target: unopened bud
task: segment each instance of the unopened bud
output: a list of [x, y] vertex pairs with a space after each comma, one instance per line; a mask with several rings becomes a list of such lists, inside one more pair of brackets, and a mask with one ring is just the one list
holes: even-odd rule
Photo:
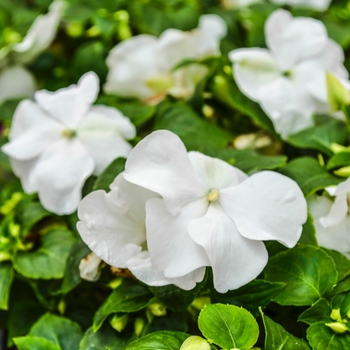
[[341, 316], [340, 309], [333, 309], [330, 316], [332, 320], [337, 321], [341, 321]]
[[119, 332], [121, 332], [126, 326], [128, 321], [129, 315], [127, 314], [119, 315], [121, 314], [115, 314], [111, 320], [110, 319], [110, 324], [113, 328]]
[[116, 278], [109, 282], [108, 285], [110, 288], [115, 289], [120, 286], [123, 281], [123, 278], [119, 277], [117, 278]]
[[215, 111], [212, 107], [206, 104], [204, 106], [203, 104], [202, 111], [205, 117], [210, 118], [214, 115]]
[[148, 308], [154, 316], [161, 317], [161, 316], [165, 316], [167, 313], [167, 311], [164, 305], [156, 302], [149, 305]]
[[84, 32], [84, 28], [82, 23], [77, 21], [73, 21], [69, 23], [68, 23], [65, 29], [68, 36], [75, 38], [82, 36]]
[[92, 252], [85, 258], [81, 260], [79, 265], [80, 275], [81, 278], [88, 281], [97, 281], [101, 275], [101, 271], [100, 264], [102, 260], [94, 253]]
[[60, 314], [60, 315], [64, 315], [64, 314], [66, 310], [66, 302], [63, 300], [61, 300], [58, 304], [57, 308]]
[[206, 305], [211, 303], [211, 298], [209, 297], [198, 297], [192, 302], [191, 306], [192, 306], [198, 310], [202, 310], [204, 307]]
[[182, 345], [180, 349], [181, 350], [210, 350], [211, 348], [208, 342], [204, 339], [198, 336], [191, 336], [185, 340]]
[[350, 153], [350, 148], [346, 147], [336, 143], [331, 143], [330, 148], [333, 153], [336, 154], [344, 152], [346, 152]]
[[350, 177], [350, 166], [345, 166], [347, 167], [343, 167], [334, 171], [334, 174], [341, 177]]
[[138, 338], [139, 337], [140, 337], [146, 325], [146, 322], [143, 318], [137, 317], [134, 323], [134, 331]]
[[336, 322], [332, 323], [326, 323], [325, 325], [332, 329], [335, 333], [342, 334], [348, 331], [348, 329], [345, 324], [339, 322]]
[[347, 88], [342, 84], [338, 78], [331, 73], [327, 71], [326, 75], [327, 91], [329, 104], [332, 111], [338, 111], [342, 109], [342, 106], [350, 104], [350, 94]]

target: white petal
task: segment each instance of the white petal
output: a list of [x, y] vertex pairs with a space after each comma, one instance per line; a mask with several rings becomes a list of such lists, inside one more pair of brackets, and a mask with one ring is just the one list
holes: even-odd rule
[[160, 69], [158, 61], [157, 46], [157, 38], [150, 35], [138, 35], [122, 42], [112, 49], [107, 59], [107, 63], [109, 70], [106, 83], [104, 87], [105, 92], [127, 97], [135, 97], [143, 99], [151, 98], [156, 93], [146, 85], [146, 80], [152, 77], [163, 73]]
[[21, 181], [22, 186], [25, 192], [30, 194], [38, 191], [38, 187], [37, 184], [36, 179], [31, 176], [31, 174], [36, 165], [38, 158], [38, 157], [28, 161], [18, 161], [10, 157], [10, 161], [12, 169], [15, 175], [19, 177]]
[[87, 153], [81, 143], [76, 139], [62, 139], [52, 144], [38, 159], [35, 167], [30, 175], [38, 185], [38, 192], [39, 198], [43, 206], [48, 210], [60, 215], [65, 214], [70, 214], [76, 210], [81, 199], [81, 190], [86, 179], [92, 174], [94, 166], [92, 158]]
[[13, 49], [15, 60], [22, 63], [27, 63], [31, 61], [43, 51], [49, 47], [56, 35], [57, 28], [65, 5], [64, 1], [56, 0], [50, 6], [49, 12], [45, 15], [39, 16], [37, 17], [28, 31], [27, 34], [21, 43], [15, 45]]
[[77, 85], [72, 85], [66, 88], [62, 88], [55, 92], [50, 92], [46, 90], [40, 90], [35, 93], [35, 99], [40, 106], [54, 118], [62, 123], [67, 127], [74, 130], [87, 112], [91, 106], [91, 105], [96, 99], [99, 89], [99, 79], [96, 74], [92, 72], [88, 72], [81, 77]]
[[265, 266], [268, 260], [268, 255], [263, 242], [250, 240], [241, 236], [237, 230], [233, 222], [222, 209], [218, 203], [210, 205], [208, 210], [205, 216], [191, 222], [189, 226], [189, 233], [192, 239], [203, 247], [207, 254], [213, 271], [214, 279], [214, 286], [217, 291], [221, 293], [225, 293], [229, 290], [236, 289], [246, 284], [256, 278], [261, 272]]
[[148, 251], [143, 251], [138, 255], [128, 261], [127, 264], [128, 269], [130, 270], [137, 279], [148, 285], [153, 286], [162, 286], [166, 285], [173, 284], [178, 287], [185, 290], [190, 290], [194, 288], [198, 282], [202, 281], [204, 277], [205, 273], [205, 268], [200, 268], [182, 277], [176, 278], [166, 278], [162, 272], [156, 271], [152, 265], [150, 257]]
[[174, 215], [178, 214], [185, 205], [206, 195], [209, 190], [207, 186], [193, 168], [188, 157], [185, 146], [178, 136], [169, 131], [161, 130], [152, 133], [137, 144], [128, 157], [126, 164], [124, 176], [126, 180], [160, 194], [164, 198], [168, 211]]
[[146, 223], [148, 248], [150, 253], [152, 264], [157, 271], [162, 271], [167, 278], [172, 278], [181, 277], [202, 267], [210, 265], [208, 259], [202, 247], [196, 244], [190, 237], [187, 230], [188, 226], [191, 221], [204, 215], [207, 209], [207, 201], [204, 199], [198, 200], [185, 206], [180, 213], [176, 216], [171, 215], [166, 209], [163, 199], [150, 199], [146, 205]]
[[21, 66], [16, 65], [11, 67], [5, 68], [2, 70], [0, 70], [0, 104], [4, 101], [8, 99], [24, 97], [30, 98], [33, 97], [37, 85], [34, 77], [30, 71], [25, 68]]
[[94, 160], [95, 164], [95, 169], [94, 174], [98, 175], [114, 160], [119, 157], [127, 157], [132, 149], [132, 146], [124, 139], [131, 139], [135, 137], [136, 133], [136, 127], [120, 112], [115, 108], [100, 105], [96, 106], [92, 106], [82, 122], [78, 125], [77, 136], [84, 145], [87, 151]]
[[246, 95], [254, 101], [258, 101], [261, 91], [274, 81], [281, 76], [281, 71], [276, 61], [267, 49], [253, 48], [243, 48], [234, 50], [229, 53], [229, 58], [234, 64], [234, 77], [240, 90]]
[[30, 100], [23, 100], [18, 106], [14, 115], [11, 131], [9, 136], [10, 142], [6, 144], [2, 147], [2, 151], [12, 158], [20, 161], [32, 159], [36, 157], [46, 148], [52, 143], [61, 138], [62, 126], [58, 123], [50, 118], [40, 107]]
[[345, 255], [350, 259], [350, 217], [346, 216], [343, 220], [336, 225], [331, 227], [325, 227], [320, 223], [320, 218], [325, 216], [331, 209], [333, 202], [329, 199], [325, 197], [319, 196], [315, 196], [308, 200], [310, 211], [313, 217], [316, 230], [316, 234], [319, 245], [323, 247], [335, 250]]
[[259, 240], [276, 240], [288, 247], [294, 247], [300, 237], [302, 229], [302, 225], [306, 222], [307, 216], [307, 208], [305, 199], [299, 187], [296, 182], [287, 177], [277, 173], [269, 171], [263, 171], [253, 175], [243, 182], [235, 187], [222, 190], [220, 192], [219, 202], [224, 210], [233, 220], [240, 234], [248, 239]]
[[81, 260], [79, 264], [80, 277], [85, 280], [90, 281], [97, 281], [101, 275], [101, 271], [100, 267], [101, 259], [95, 255], [92, 251], [86, 258], [82, 259]]
[[108, 264], [115, 267], [122, 268], [126, 268], [127, 261], [141, 252], [141, 246], [146, 242], [145, 221], [145, 203], [147, 199], [153, 196], [151, 192], [128, 183], [119, 176], [118, 187], [107, 194], [101, 190], [92, 192], [88, 195], [80, 202], [78, 210], [78, 216], [81, 221], [77, 225], [78, 230], [82, 238], [92, 251]]
[[193, 151], [188, 153], [189, 158], [193, 167], [197, 173], [203, 180], [210, 189], [220, 189], [237, 185], [243, 181], [248, 177], [245, 173], [238, 169], [219, 159], [210, 157], [198, 152]]
[[281, 9], [279, 9], [272, 13], [265, 24], [265, 35], [268, 47], [270, 48], [281, 66], [285, 70], [289, 70], [294, 65], [304, 59], [319, 54], [325, 48], [328, 38], [326, 29], [322, 22], [311, 18], [302, 17], [292, 18], [289, 12]]

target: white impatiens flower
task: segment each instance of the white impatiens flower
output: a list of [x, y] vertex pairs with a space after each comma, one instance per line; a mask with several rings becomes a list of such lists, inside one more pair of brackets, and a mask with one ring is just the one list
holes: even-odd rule
[[111, 266], [119, 268], [127, 268], [140, 280], [152, 286], [160, 286], [173, 284], [187, 290], [194, 288], [196, 283], [203, 279], [205, 272], [205, 267], [179, 278], [166, 278], [162, 272], [158, 272], [153, 268], [149, 254], [146, 247], [145, 205], [148, 200], [159, 196], [153, 192], [127, 182], [121, 173], [110, 186], [111, 190], [108, 194], [101, 190], [92, 192], [83, 199], [79, 205], [78, 214], [80, 220], [76, 226], [83, 240], [95, 254]]
[[269, 0], [276, 4], [281, 5], [287, 5], [298, 6], [313, 9], [320, 11], [322, 11], [326, 10], [329, 6], [332, 0]]
[[86, 179], [92, 174], [99, 175], [108, 164], [118, 157], [126, 157], [133, 147], [124, 140], [135, 138], [136, 130], [132, 123], [115, 108], [100, 105], [92, 106], [97, 96], [99, 89], [99, 80], [95, 73], [91, 72], [86, 74], [79, 80], [78, 84], [52, 92], [42, 90], [35, 93], [35, 101], [25, 100], [20, 103], [15, 112], [9, 138], [10, 142], [2, 147], [2, 151], [9, 155], [13, 169], [16, 175], [20, 177], [24, 190], [28, 193], [38, 192], [41, 202], [46, 209], [58, 214], [68, 214], [74, 212], [77, 208], [81, 198], [81, 189]]
[[146, 204], [146, 217], [147, 243], [152, 265], [167, 278], [179, 278], [210, 265], [213, 270], [215, 288], [220, 292], [238, 288], [256, 278], [267, 263], [268, 255], [262, 240], [276, 240], [288, 247], [293, 247], [299, 239], [307, 216], [306, 202], [298, 185], [291, 179], [275, 172], [265, 171], [255, 174], [250, 177], [238, 169], [221, 160], [209, 157], [197, 152], [187, 152], [183, 143], [175, 134], [164, 130], [154, 132], [139, 143], [130, 154], [127, 160], [124, 178], [128, 181], [159, 194], [162, 198], [150, 198]]
[[109, 71], [104, 89], [108, 93], [128, 97], [136, 97], [151, 103], [159, 101], [169, 94], [179, 98], [188, 98], [193, 94], [196, 85], [204, 76], [207, 72], [207, 67], [194, 63], [172, 71], [174, 67], [184, 60], [196, 60], [219, 54], [220, 39], [226, 34], [226, 23], [217, 15], [205, 15], [200, 18], [199, 28], [189, 32], [185, 32], [175, 29], [169, 29], [163, 32], [159, 38], [149, 35], [139, 35], [122, 42], [112, 49], [107, 59]]
[[65, 4], [62, 0], [55, 0], [51, 5], [48, 13], [37, 17], [28, 31], [22, 42], [9, 44], [0, 50], [0, 103], [10, 98], [23, 97], [32, 97], [36, 88], [36, 83], [35, 79], [29, 70], [22, 65], [30, 63], [41, 53], [49, 47], [55, 37], [57, 29]]
[[350, 177], [349, 179], [335, 187], [329, 187], [326, 190], [330, 196], [335, 197], [334, 202], [330, 199], [324, 196], [315, 196], [310, 199], [309, 202], [310, 211], [314, 218], [317, 237], [319, 244], [324, 247], [338, 251], [350, 258], [350, 215], [349, 211], [350, 197]]
[[316, 112], [329, 112], [326, 83], [326, 71], [331, 72], [341, 80], [347, 80], [348, 74], [342, 63], [344, 59], [344, 54], [340, 46], [328, 38], [326, 29], [323, 23], [315, 19], [301, 17], [293, 18], [289, 12], [281, 9], [271, 14], [265, 25], [265, 35], [268, 49], [260, 48], [242, 48], [231, 51], [229, 55], [234, 67], [234, 77], [241, 91], [254, 101], [259, 102], [266, 113], [271, 119], [276, 129], [284, 138], [294, 133], [313, 125], [312, 115]]

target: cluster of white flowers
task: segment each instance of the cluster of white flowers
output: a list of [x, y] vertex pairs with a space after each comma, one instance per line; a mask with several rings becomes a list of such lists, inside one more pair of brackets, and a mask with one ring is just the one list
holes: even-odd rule
[[36, 82], [34, 77], [30, 71], [23, 66], [30, 63], [42, 52], [49, 47], [55, 37], [57, 29], [65, 4], [62, 0], [55, 0], [51, 5], [48, 14], [37, 17], [28, 31], [22, 42], [14, 44], [10, 44], [4, 47], [0, 51], [0, 103], [10, 98], [25, 97], [32, 97], [36, 88]]
[[81, 190], [86, 179], [92, 174], [100, 174], [108, 164], [119, 156], [126, 157], [133, 148], [123, 139], [134, 139], [136, 132], [134, 125], [116, 109], [101, 105], [91, 106], [97, 96], [99, 89], [99, 80], [95, 73], [90, 72], [84, 75], [77, 84], [54, 92], [42, 90], [35, 93], [35, 102], [31, 100], [25, 100], [21, 101], [15, 112], [9, 137], [10, 142], [2, 147], [2, 151], [9, 155], [13, 169], [16, 175], [20, 177], [24, 190], [28, 193], [38, 192], [40, 200], [45, 208], [58, 214], [69, 214], [76, 210], [81, 198]]
[[129, 269], [138, 279], [150, 285], [174, 284], [184, 289], [190, 289], [203, 279], [206, 265], [212, 267], [214, 276], [214, 286], [220, 292], [238, 288], [257, 277], [267, 263], [268, 255], [262, 240], [276, 240], [288, 247], [293, 247], [300, 238], [302, 227], [306, 220], [306, 202], [300, 189], [294, 181], [280, 174], [269, 171], [260, 172], [249, 177], [243, 172], [221, 160], [209, 157], [197, 152], [187, 152], [181, 140], [173, 133], [163, 130], [153, 133], [142, 140], [132, 151], [127, 160], [125, 172], [118, 176], [108, 193], [97, 191], [86, 196], [79, 205], [78, 214], [80, 221], [77, 227], [84, 241], [96, 255], [112, 266]]
[[259, 102], [263, 109], [273, 122], [276, 130], [284, 137], [313, 125], [312, 115], [316, 112], [329, 112], [326, 83], [326, 71], [331, 72], [344, 82], [348, 77], [348, 73], [343, 65], [344, 54], [340, 46], [328, 38], [326, 29], [323, 23], [314, 19], [302, 17], [293, 18], [289, 12], [284, 10], [277, 10], [271, 14], [265, 25], [265, 33], [268, 49], [260, 48], [241, 48], [230, 52], [229, 56], [234, 66], [234, 77], [241, 91], [253, 100]]
[[319, 244], [324, 247], [338, 251], [350, 258], [350, 177], [349, 179], [339, 184], [339, 185], [326, 188], [327, 193], [330, 197], [334, 197], [334, 202], [328, 196], [315, 196], [310, 199], [309, 202], [310, 211], [314, 218], [317, 237]]
[[122, 42], [112, 49], [107, 59], [109, 71], [104, 89], [108, 93], [126, 97], [136, 97], [151, 103], [159, 102], [168, 94], [178, 98], [187, 98], [192, 95], [198, 82], [206, 75], [208, 69], [203, 65], [194, 63], [172, 70], [184, 60], [197, 60], [220, 54], [219, 47], [220, 40], [226, 33], [226, 24], [218, 15], [205, 15], [200, 18], [199, 28], [189, 32], [185, 32], [174, 29], [169, 29], [163, 32], [159, 38], [149, 35], [139, 35]]
[[[285, 5], [298, 6], [312, 9], [320, 11], [326, 10], [329, 6], [332, 0], [269, 0], [273, 3], [280, 5]], [[233, 9], [245, 7], [255, 3], [261, 3], [265, 0], [222, 0], [224, 7]]]

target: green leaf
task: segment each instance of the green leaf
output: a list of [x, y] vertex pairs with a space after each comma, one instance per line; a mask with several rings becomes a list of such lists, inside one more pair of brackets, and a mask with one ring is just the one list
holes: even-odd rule
[[13, 268], [11, 264], [7, 262], [0, 262], [0, 282], [1, 280], [0, 287], [0, 309], [5, 310], [9, 309], [8, 308], [8, 304], [10, 293], [10, 289], [13, 281], [14, 275], [14, 273]]
[[38, 202], [30, 202], [25, 206], [20, 214], [20, 218], [19, 219], [22, 224], [22, 226], [24, 230], [28, 230], [32, 227], [37, 223], [46, 217], [52, 215], [51, 213], [44, 209], [40, 203]]
[[273, 300], [282, 305], [294, 305], [299, 306], [310, 305], [322, 297], [328, 296], [332, 291], [337, 282], [337, 278], [338, 274], [333, 259], [320, 248], [309, 246], [301, 246], [279, 253], [270, 259], [265, 269], [265, 279], [274, 282], [281, 282], [286, 283], [286, 287]]
[[155, 332], [147, 335], [139, 339], [132, 342], [126, 346], [125, 350], [149, 350], [153, 349], [162, 350], [179, 350], [182, 344], [189, 336], [188, 334], [180, 332], [166, 331], [162, 331], [158, 332]]
[[350, 292], [346, 292], [344, 293], [338, 294], [334, 296], [331, 302], [331, 306], [332, 310], [335, 309], [340, 309], [340, 311], [342, 318], [345, 318], [350, 310]]
[[341, 153], [334, 154], [329, 160], [327, 164], [327, 169], [330, 170], [342, 167], [349, 166], [350, 164], [350, 152], [339, 152]]
[[338, 283], [338, 284], [334, 289], [332, 293], [334, 295], [349, 291], [350, 291], [350, 276], [349, 276], [342, 281]]
[[80, 272], [79, 267], [80, 261], [88, 255], [91, 251], [83, 241], [77, 241], [72, 245], [67, 261], [64, 274], [62, 285], [58, 293], [66, 294], [76, 287], [82, 280], [80, 276]]
[[293, 160], [283, 168], [280, 172], [296, 181], [298, 183], [304, 194], [307, 197], [319, 190], [323, 189], [329, 186], [336, 185], [343, 181], [343, 179], [340, 179], [328, 173], [326, 169], [320, 165], [316, 159], [309, 157], [296, 158], [298, 159]]
[[206, 120], [199, 117], [189, 106], [182, 104], [176, 104], [164, 103], [159, 109], [156, 119], [155, 129], [166, 129], [172, 131], [180, 137], [184, 143], [188, 151], [193, 150], [201, 151], [205, 148], [223, 148], [232, 140], [233, 136], [229, 133], [218, 126], [209, 122]]
[[336, 119], [332, 118], [327, 123], [309, 128], [301, 131], [296, 134], [292, 135], [288, 137], [288, 142], [292, 145], [299, 148], [308, 149], [313, 149], [327, 154], [328, 155], [332, 155], [330, 148], [331, 143], [344, 144], [347, 132], [344, 122]]
[[211, 156], [219, 158], [238, 168], [247, 173], [255, 172], [261, 170], [271, 170], [284, 167], [287, 161], [287, 157], [283, 156], [266, 156], [260, 155], [253, 150], [242, 150], [224, 149], [214, 150], [204, 149], [203, 152]]
[[236, 83], [230, 78], [230, 81], [227, 80], [228, 78], [221, 75], [214, 76], [213, 82], [211, 86], [211, 90], [216, 98], [227, 106], [249, 117], [258, 125], [264, 129], [276, 135], [273, 124], [266, 114], [263, 111], [259, 105], [251, 100], [242, 93], [239, 89]]
[[350, 337], [342, 335], [337, 334], [334, 332], [322, 322], [312, 324], [307, 331], [307, 338], [310, 344], [314, 350], [333, 350], [331, 349], [337, 350], [350, 349]]
[[330, 317], [332, 311], [330, 306], [327, 300], [323, 298], [321, 298], [308, 309], [301, 314], [297, 320], [306, 323], [310, 325], [314, 323], [321, 322], [321, 321], [325, 323], [329, 322], [333, 322]]
[[112, 162], [102, 173], [97, 179], [94, 184], [93, 188], [94, 192], [96, 190], [104, 190], [108, 193], [110, 189], [109, 187], [110, 185], [119, 174], [124, 171], [126, 159], [124, 158], [118, 158]]
[[13, 339], [16, 346], [17, 346], [18, 350], [61, 350], [61, 348], [55, 344], [48, 340], [39, 337], [31, 336], [27, 336], [25, 337], [21, 337], [15, 338]]
[[78, 325], [72, 321], [66, 318], [47, 313], [38, 320], [31, 329], [29, 333], [30, 336], [38, 337], [46, 339], [53, 343], [57, 345], [59, 349], [66, 350], [78, 349], [78, 347], [83, 335]]
[[74, 242], [74, 238], [71, 233], [71, 232], [64, 228], [57, 228], [51, 230], [44, 235], [41, 240], [41, 245], [37, 250], [21, 252], [20, 250], [13, 258], [13, 265], [16, 271], [26, 277], [36, 279], [50, 279], [54, 278], [58, 279], [63, 277], [67, 258], [70, 250]]
[[94, 316], [93, 329], [95, 333], [101, 326], [105, 320], [110, 314], [115, 313], [122, 312], [126, 313], [135, 312], [141, 310], [147, 306], [150, 302], [153, 297], [153, 295], [148, 288], [138, 283], [128, 279], [124, 279], [121, 285], [116, 288], [110, 295]]
[[338, 273], [338, 282], [342, 280], [349, 275], [350, 275], [350, 260], [348, 259], [342, 254], [336, 251], [330, 249], [322, 248], [333, 260], [335, 262]]
[[212, 301], [215, 303], [232, 304], [237, 306], [241, 306], [247, 309], [255, 315], [258, 315], [258, 311], [259, 307], [264, 307], [272, 301], [274, 297], [278, 295], [286, 285], [285, 283], [279, 283], [256, 279], [245, 285], [236, 290], [230, 291], [224, 294], [219, 293], [214, 290], [211, 295]]
[[238, 348], [241, 350], [248, 350], [258, 341], [259, 331], [258, 325], [254, 317], [246, 310], [233, 305], [213, 304], [207, 304], [202, 310], [199, 316], [198, 325], [203, 335], [207, 338], [210, 343], [214, 343], [226, 349]]
[[314, 225], [314, 221], [312, 215], [308, 212], [308, 217], [306, 222], [303, 226], [302, 234], [298, 243], [300, 244], [318, 246], [318, 243], [316, 237], [316, 231]]
[[79, 346], [79, 350], [98, 350], [102, 349], [111, 348], [118, 346], [117, 349], [124, 349], [124, 346], [129, 342], [129, 338], [122, 335], [116, 331], [106, 322], [97, 332], [94, 332], [92, 328], [89, 328], [82, 339]]
[[283, 327], [266, 316], [261, 312], [262, 317], [265, 329], [266, 336], [264, 346], [265, 344], [265, 349], [292, 350], [306, 350], [310, 349], [309, 345], [305, 341], [294, 336], [287, 332]]

